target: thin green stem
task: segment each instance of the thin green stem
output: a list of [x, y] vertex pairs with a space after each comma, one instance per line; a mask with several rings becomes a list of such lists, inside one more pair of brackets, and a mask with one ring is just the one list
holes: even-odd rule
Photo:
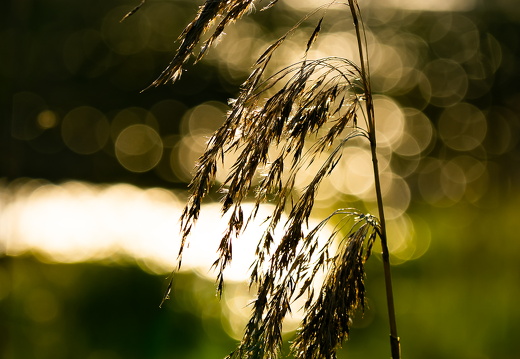
[[364, 46], [366, 46], [366, 39], [360, 25], [359, 7], [356, 0], [351, 0], [348, 2], [352, 15], [355, 28], [361, 65], [362, 79], [366, 93], [365, 94], [368, 123], [368, 135], [370, 143], [373, 166], [376, 196], [381, 229], [380, 234], [384, 272], [390, 331], [390, 339], [392, 359], [401, 359], [399, 338], [397, 332], [391, 275], [389, 252], [387, 242], [386, 225], [381, 186], [378, 166], [376, 132], [374, 110], [368, 67], [368, 58], [364, 51]]

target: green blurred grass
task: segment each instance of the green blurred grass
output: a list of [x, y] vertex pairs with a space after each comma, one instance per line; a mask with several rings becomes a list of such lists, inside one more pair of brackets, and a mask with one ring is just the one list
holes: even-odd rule
[[[173, 298], [162, 309], [158, 307], [166, 282], [163, 277], [146, 273], [137, 267], [93, 264], [55, 264], [43, 263], [32, 257], [3, 257], [0, 262], [2, 296], [1, 305], [2, 357], [9, 358], [223, 358], [236, 344], [224, 331], [213, 281], [188, 273], [177, 275]], [[509, 196], [506, 204], [499, 201], [480, 207], [461, 204], [446, 209], [427, 206], [416, 206], [411, 211], [427, 220], [433, 230], [430, 250], [422, 258], [393, 267], [397, 316], [404, 358], [518, 358], [518, 342], [516, 333], [520, 332], [520, 310], [518, 306], [520, 275], [516, 222], [518, 197]], [[364, 317], [356, 319], [350, 340], [339, 353], [340, 358], [373, 358], [388, 357], [388, 334], [381, 264], [376, 254], [367, 264], [367, 293], [369, 305]]]

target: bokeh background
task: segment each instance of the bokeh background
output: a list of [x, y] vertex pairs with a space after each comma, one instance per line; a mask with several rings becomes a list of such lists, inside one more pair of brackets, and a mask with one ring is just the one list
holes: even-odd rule
[[[0, 18], [0, 358], [86, 358], [90, 359], [173, 358], [222, 358], [234, 348], [244, 326], [251, 297], [244, 282], [258, 232], [253, 225], [237, 245], [238, 259], [231, 269], [223, 299], [217, 300], [210, 265], [214, 261], [220, 227], [218, 193], [210, 193], [184, 262], [183, 271], [177, 274], [171, 301], [158, 308], [178, 251], [178, 220], [193, 167], [209, 136], [222, 122], [229, 98], [235, 97], [252, 64], [265, 48], [322, 1], [282, 0], [271, 10], [253, 13], [228, 29], [219, 46], [211, 50], [203, 61], [189, 68], [178, 83], [145, 90], [168, 63], [176, 47], [175, 39], [194, 15], [201, 1], [148, 0], [140, 11], [120, 24], [119, 20], [139, 1], [11, 0], [4, 4]], [[390, 236], [398, 323], [404, 358], [459, 358], [463, 359], [520, 358], [520, 280], [518, 220], [520, 212], [519, 164], [520, 96], [520, 7], [512, 0], [489, 1], [361, 0], [368, 36]], [[351, 339], [338, 354], [342, 358], [378, 358], [390, 356], [381, 261], [376, 253], [368, 264], [367, 284], [369, 307], [364, 316], [355, 320]], [[365, 147], [356, 145], [320, 191], [315, 218], [352, 203], [370, 210], [374, 209], [369, 159]], [[328, 11], [320, 37], [308, 57], [341, 56], [356, 59], [355, 39], [347, 8], [339, 6]], [[286, 42], [273, 65], [273, 70], [300, 59], [308, 38], [319, 18], [313, 17]], [[296, 312], [288, 327], [288, 341], [299, 317]]]

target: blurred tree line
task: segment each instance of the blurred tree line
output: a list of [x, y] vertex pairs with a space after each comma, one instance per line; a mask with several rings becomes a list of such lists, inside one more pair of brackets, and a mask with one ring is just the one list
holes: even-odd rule
[[[170, 2], [150, 1], [140, 13], [119, 24], [120, 16], [133, 6], [127, 1], [78, 3], [73, 6], [64, 1], [10, 1], [3, 17], [0, 44], [3, 54], [0, 65], [2, 100], [2, 150], [1, 173], [8, 179], [23, 177], [41, 177], [56, 181], [73, 178], [97, 182], [127, 182], [150, 186], [155, 185], [169, 186], [180, 181], [175, 175], [165, 175], [157, 168], [137, 174], [119, 165], [113, 150], [114, 137], [89, 150], [71, 149], [64, 139], [63, 121], [69, 112], [80, 106], [91, 106], [105, 115], [108, 126], [104, 131], [111, 131], [110, 124], [118, 112], [126, 108], [137, 107], [148, 110], [163, 100], [176, 100], [179, 107], [153, 113], [162, 138], [181, 135], [180, 122], [186, 110], [207, 101], [225, 102], [236, 94], [238, 86], [248, 73], [247, 55], [237, 75], [219, 71], [223, 66], [213, 59], [193, 66], [183, 76], [180, 83], [141, 91], [155, 79], [168, 62], [176, 45], [174, 41], [198, 5], [184, 1]], [[413, 13], [381, 8], [375, 2], [366, 12], [367, 24], [374, 33], [384, 37], [385, 31], [406, 32], [427, 42], [435, 39], [433, 31], [442, 22], [463, 20], [469, 24], [438, 30], [447, 36], [408, 56], [427, 56], [431, 59], [449, 57], [451, 53], [470, 51], [449, 47], [468, 45], [462, 41], [457, 41], [457, 31], [467, 37], [478, 36], [485, 62], [466, 61], [463, 67], [470, 76], [467, 90], [461, 97], [485, 112], [497, 107], [516, 114], [518, 110], [518, 20], [497, 5], [482, 5], [468, 13], [450, 14], [433, 12]], [[518, 139], [514, 132], [519, 126], [517, 117], [503, 111], [496, 114], [498, 124], [488, 123], [487, 150], [478, 156], [486, 156], [502, 165], [516, 159]], [[388, 91], [402, 106], [418, 107], [435, 123], [444, 107], [429, 103], [417, 87], [408, 91]], [[285, 30], [274, 25], [293, 21], [300, 16], [289, 10], [280, 14], [264, 12], [255, 15], [264, 36], [273, 37]], [[513, 173], [508, 165], [505, 172], [494, 178], [500, 182]], [[510, 132], [510, 138], [505, 140], [503, 132]], [[492, 36], [493, 42], [489, 46], [488, 35]]]

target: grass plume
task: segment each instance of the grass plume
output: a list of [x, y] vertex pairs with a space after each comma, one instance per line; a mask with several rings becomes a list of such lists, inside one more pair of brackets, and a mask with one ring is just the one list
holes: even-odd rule
[[[231, 213], [226, 230], [220, 241], [217, 258], [213, 265], [217, 270], [217, 291], [222, 294], [225, 270], [233, 258], [233, 242], [257, 214], [260, 206], [268, 200], [276, 205], [267, 220], [268, 224], [258, 243], [255, 260], [251, 268], [250, 284], [257, 292], [241, 344], [227, 358], [278, 358], [281, 352], [283, 319], [292, 311], [291, 307], [296, 299], [305, 295], [304, 318], [291, 349], [294, 358], [335, 358], [336, 351], [348, 337], [353, 314], [365, 306], [364, 266], [376, 237], [380, 238], [382, 244], [391, 333], [392, 359], [401, 358], [395, 320], [384, 214], [377, 162], [375, 120], [363, 23], [357, 1], [352, 0], [347, 3], [332, 2], [320, 7], [306, 16], [260, 55], [236, 99], [230, 101], [231, 107], [223, 124], [209, 139], [206, 150], [199, 159], [190, 187], [191, 194], [181, 216], [181, 246], [179, 252], [179, 267], [188, 237], [200, 214], [202, 201], [214, 184], [216, 174], [226, 155], [233, 153], [238, 156], [222, 186], [222, 214]], [[331, 175], [344, 155], [348, 155], [347, 146], [353, 138], [364, 138], [371, 146], [379, 218], [350, 208], [336, 210], [312, 229], [308, 227], [317, 194], [324, 179]], [[325, 13], [319, 20], [306, 44], [303, 59], [268, 76], [266, 70], [275, 52], [303, 22], [332, 5], [348, 6], [357, 36], [360, 65], [346, 58], [332, 57], [308, 59], [308, 53], [322, 30]], [[254, 8], [254, 0], [207, 0], [179, 37], [179, 47], [171, 62], [151, 86], [179, 80], [186, 63], [192, 55], [199, 61], [227, 26]], [[311, 164], [320, 164], [301, 189], [295, 183]], [[337, 223], [331, 235], [324, 241], [318, 241], [321, 231], [334, 218]], [[245, 218], [242, 204], [254, 195], [255, 207], [249, 218]], [[314, 285], [317, 273], [326, 272], [325, 279], [317, 293]], [[275, 243], [275, 228], [283, 226], [283, 236]], [[211, 28], [212, 32], [207, 41], [200, 40]], [[276, 0], [267, 4], [264, 9], [270, 8], [276, 4]], [[286, 223], [281, 223], [283, 213], [287, 213]], [[144, 2], [126, 16], [133, 15]]]

